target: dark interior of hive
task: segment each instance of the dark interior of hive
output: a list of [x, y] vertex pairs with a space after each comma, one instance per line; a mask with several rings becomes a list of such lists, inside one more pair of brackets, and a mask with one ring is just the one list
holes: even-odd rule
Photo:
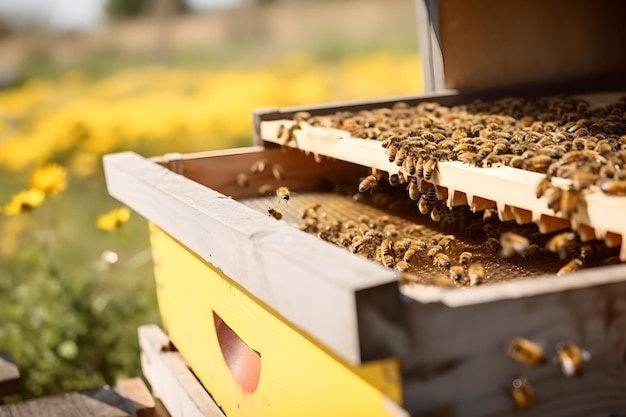
[[[620, 197], [626, 192], [626, 99], [622, 97], [600, 104], [570, 97], [551, 97], [537, 100], [510, 98], [489, 102], [476, 101], [467, 105], [447, 107], [431, 102], [409, 105], [401, 102], [389, 107], [355, 112], [343, 111], [324, 116], [312, 116], [305, 112], [295, 113], [294, 118], [298, 123], [344, 130], [353, 137], [379, 142], [387, 156], [401, 168], [400, 176], [372, 170], [371, 175], [355, 178], [348, 186], [322, 182], [314, 192], [290, 189], [288, 201], [281, 197], [275, 187], [259, 191], [260, 197], [242, 200], [248, 205], [340, 247], [355, 255], [364, 257], [399, 271], [406, 282], [452, 286], [476, 285], [554, 274], [556, 279], [566, 279], [566, 275], [579, 269], [619, 263], [619, 247], [602, 240], [583, 238], [573, 229], [562, 229], [542, 234], [534, 223], [519, 224], [515, 220], [501, 221], [495, 209], [473, 211], [466, 205], [448, 208], [444, 191], [428, 182], [430, 171], [436, 171], [440, 161], [458, 161], [486, 169], [500, 164], [544, 174], [546, 180], [537, 188], [537, 195], [554, 192], [553, 210], [565, 219], [576, 211], [577, 198], [591, 189]], [[570, 185], [565, 189], [552, 185], [552, 180], [559, 177], [570, 180]], [[288, 173], [268, 163], [266, 170], [277, 178]], [[283, 135], [287, 143], [290, 139], [286, 128]]]

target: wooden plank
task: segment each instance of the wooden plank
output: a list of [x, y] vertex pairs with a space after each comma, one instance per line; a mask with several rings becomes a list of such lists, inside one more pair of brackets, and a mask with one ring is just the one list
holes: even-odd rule
[[[283, 222], [278, 222], [217, 192], [166, 169], [133, 153], [125, 153], [104, 156], [105, 173], [110, 194], [126, 204], [177, 239], [203, 259], [221, 270], [257, 298], [271, 306], [281, 315], [325, 345], [349, 363], [361, 363], [354, 294], [359, 290], [397, 282], [395, 273], [361, 258], [352, 256], [340, 248], [304, 233]], [[330, 258], [334, 260], [332, 269], [327, 267]]]
[[504, 2], [489, 0], [438, 0], [438, 7], [442, 54], [433, 53], [433, 59], [442, 56], [445, 69], [445, 87], [462, 90], [473, 89], [490, 89], [515, 85], [540, 83], [557, 83], [566, 80], [598, 79], [604, 76], [622, 74], [626, 71], [626, 29], [621, 22], [626, 10], [623, 2], [608, 0], [591, 1], [583, 0], [511, 0]]
[[140, 326], [138, 330], [139, 342], [142, 350], [141, 355], [142, 370], [152, 387], [154, 393], [163, 403], [172, 417], [224, 417], [224, 413], [218, 407], [204, 388], [187, 367], [181, 356], [176, 352], [163, 351], [164, 347], [169, 345], [169, 338], [166, 346], [162, 343], [167, 337], [157, 326], [153, 325]]
[[[414, 415], [423, 415], [445, 405], [454, 411], [453, 415], [518, 416], [520, 411], [515, 409], [509, 390], [514, 378], [525, 377], [535, 388], [535, 405], [525, 413], [532, 416], [555, 416], [622, 415], [626, 410], [626, 282], [622, 282], [598, 286], [591, 281], [588, 288], [466, 305], [452, 308], [439, 303], [425, 304], [406, 300], [405, 315], [411, 342], [402, 360], [405, 407]], [[590, 359], [584, 363], [582, 375], [574, 378], [566, 377], [558, 364], [553, 361], [558, 343], [569, 339], [590, 354]], [[519, 336], [527, 338], [539, 344], [545, 350], [546, 362], [540, 366], [528, 366], [512, 360], [506, 352], [507, 343], [513, 338]]]
[[18, 367], [14, 362], [11, 354], [7, 352], [0, 352], [0, 397], [19, 393], [21, 388], [20, 381], [20, 375]]
[[[180, 160], [177, 165], [181, 174], [188, 178], [236, 199], [254, 197], [258, 196], [260, 187], [269, 187], [271, 196], [278, 187], [284, 186], [299, 192], [314, 190], [332, 184], [338, 187], [348, 187], [355, 188], [359, 177], [367, 175], [368, 170], [363, 167], [336, 160], [320, 157], [317, 161], [314, 155], [296, 151], [289, 148], [270, 147], [272, 148], [253, 147], [254, 152], [212, 152], [180, 156]], [[251, 167], [259, 161], [265, 161], [265, 171], [258, 173], [251, 172]], [[237, 183], [237, 175], [245, 175], [248, 184], [243, 187]], [[283, 173], [282, 178], [275, 178], [273, 169], [281, 169]], [[153, 159], [156, 162], [164, 163], [169, 168], [170, 163], [163, 162], [163, 158]]]
[[141, 378], [129, 378], [117, 380], [114, 389], [115, 391], [132, 402], [137, 417], [151, 417], [155, 415], [155, 401], [153, 397], [144, 382]]
[[82, 417], [86, 416], [101, 417], [130, 417], [130, 414], [96, 399], [91, 398], [87, 395], [82, 393], [69, 393], [57, 396], [40, 398], [17, 403], [0, 406], [0, 417], [30, 417], [35, 416], [58, 417]]

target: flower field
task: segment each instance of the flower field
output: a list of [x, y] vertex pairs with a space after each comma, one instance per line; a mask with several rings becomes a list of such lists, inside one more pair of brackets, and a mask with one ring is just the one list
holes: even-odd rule
[[57, 79], [31, 79], [19, 86], [0, 91], [0, 351], [12, 352], [24, 376], [25, 396], [92, 387], [112, 382], [116, 377], [140, 375], [139, 352], [136, 340], [137, 325], [159, 321], [151, 272], [151, 260], [145, 221], [107, 195], [101, 168], [102, 155], [127, 149], [148, 156], [171, 152], [190, 152], [251, 145], [252, 111], [256, 108], [275, 107], [418, 93], [423, 89], [418, 54], [373, 53], [322, 63], [305, 56], [292, 56], [264, 67], [249, 68], [232, 66], [209, 70], [162, 67], [145, 67], [129, 69], [94, 80], [74, 70]]

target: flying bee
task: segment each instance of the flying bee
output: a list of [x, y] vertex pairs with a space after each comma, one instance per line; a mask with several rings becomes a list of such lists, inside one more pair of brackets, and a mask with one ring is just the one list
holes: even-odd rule
[[558, 271], [556, 275], [561, 276], [566, 274], [571, 273], [580, 269], [583, 267], [583, 263], [580, 259], [576, 258], [569, 262]]
[[600, 189], [605, 193], [609, 195], [626, 195], [626, 180], [603, 180], [600, 184]]
[[535, 401], [535, 396], [534, 389], [526, 379], [522, 378], [516, 378], [512, 383], [511, 394], [516, 405], [518, 409], [525, 410], [530, 409], [534, 405]]
[[473, 254], [469, 252], [462, 252], [459, 256], [459, 261], [461, 264], [461, 265], [465, 266], [471, 263], [473, 259]]
[[245, 173], [238, 173], [236, 177], [236, 182], [239, 187], [244, 188], [249, 186], [249, 182], [248, 175]]
[[369, 190], [373, 191], [377, 186], [378, 184], [378, 180], [376, 176], [374, 175], [370, 175], [366, 177], [359, 183], [359, 184], [358, 188], [361, 193], [365, 192]]
[[436, 204], [432, 209], [430, 214], [430, 218], [434, 221], [437, 222], [441, 221], [442, 216], [444, 211], [443, 205], [440, 204]]
[[395, 264], [395, 258], [393, 250], [393, 244], [391, 238], [384, 238], [381, 244], [380, 252], [383, 265], [388, 268], [393, 268]]
[[583, 375], [584, 361], [588, 360], [590, 356], [589, 353], [579, 348], [577, 345], [570, 341], [559, 342], [556, 347], [557, 359], [561, 367], [563, 374], [568, 377], [575, 377]]
[[268, 163], [268, 159], [262, 158], [257, 160], [251, 165], [250, 170], [251, 173], [260, 173], [264, 172]]
[[269, 216], [272, 217], [277, 220], [281, 220], [283, 216], [282, 211], [278, 209], [270, 207], [267, 209]]
[[289, 189], [286, 187], [282, 186], [276, 189], [276, 194], [279, 198], [279, 202], [281, 201], [288, 202], [290, 198], [291, 194]]
[[470, 285], [474, 286], [482, 283], [486, 279], [484, 267], [479, 263], [471, 263], [468, 268], [468, 276], [470, 281]]
[[543, 364], [546, 360], [543, 348], [537, 344], [525, 338], [520, 337], [516, 337], [511, 340], [507, 346], [507, 352], [511, 358], [522, 364], [532, 366]]
[[417, 179], [413, 176], [407, 187], [409, 196], [411, 199], [415, 201], [419, 199], [419, 188], [417, 183]]
[[530, 244], [529, 239], [523, 236], [513, 232], [504, 232], [500, 237], [500, 244], [502, 248], [501, 253], [502, 257], [510, 257], [516, 254], [519, 255], [524, 255]]
[[271, 185], [267, 184], [263, 184], [258, 188], [257, 192], [259, 196], [266, 196], [272, 193], [273, 192], [273, 188]]
[[454, 282], [458, 282], [462, 279], [464, 272], [464, 270], [462, 266], [456, 265], [455, 266], [451, 266], [449, 269], [450, 273], [450, 279], [454, 281]]
[[450, 259], [449, 259], [448, 255], [447, 255], [443, 253], [437, 253], [434, 257], [433, 261], [436, 266], [448, 269], [451, 265]]
[[548, 241], [546, 245], [546, 249], [554, 253], [558, 254], [560, 259], [565, 259], [573, 250], [577, 246], [578, 242], [578, 235], [574, 232], [564, 232], [554, 236]]
[[284, 167], [280, 164], [273, 164], [272, 169], [272, 173], [275, 179], [279, 180], [283, 180], [284, 178]]
[[437, 168], [437, 160], [433, 158], [431, 158], [426, 161], [425, 160], [423, 171], [423, 178], [427, 181], [431, 179], [434, 172]]

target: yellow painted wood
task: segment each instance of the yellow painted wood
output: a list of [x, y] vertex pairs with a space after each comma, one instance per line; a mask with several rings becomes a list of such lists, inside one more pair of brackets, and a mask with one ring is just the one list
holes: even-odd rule
[[[155, 273], [159, 306], [163, 321], [171, 340], [207, 389], [229, 417], [248, 416], [289, 416], [392, 416], [399, 408], [389, 400], [401, 402], [401, 386], [398, 362], [394, 359], [372, 362], [355, 369], [336, 357], [285, 321], [210, 264], [205, 262], [151, 223], [151, 241], [155, 256]], [[232, 376], [223, 359], [215, 331], [213, 311], [250, 347], [261, 354], [261, 375], [257, 389], [252, 393], [244, 393]]]

